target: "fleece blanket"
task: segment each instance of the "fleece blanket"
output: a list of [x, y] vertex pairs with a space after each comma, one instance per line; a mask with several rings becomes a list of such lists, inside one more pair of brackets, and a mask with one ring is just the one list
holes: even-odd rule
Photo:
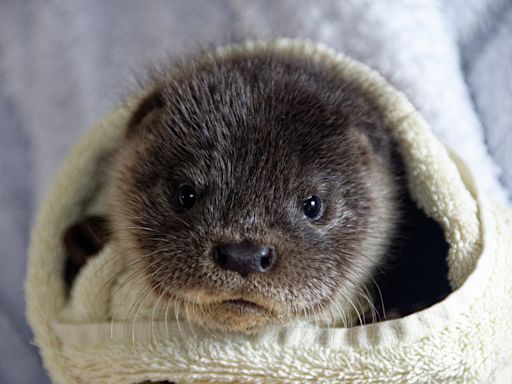
[[461, 154], [486, 188], [485, 192], [503, 198], [504, 190], [496, 183], [499, 173], [488, 152], [501, 169], [501, 180], [509, 190], [512, 185], [512, 120], [510, 114], [512, 99], [512, 0], [399, 0], [395, 1], [347, 0], [290, 1], [186, 0], [61, 2], [28, 0], [0, 2], [0, 219], [0, 333], [3, 341], [0, 347], [0, 382], [47, 382], [25, 320], [22, 284], [25, 270], [29, 228], [35, 211], [65, 155], [75, 143], [79, 135], [117, 103], [145, 63], [195, 50], [201, 45], [246, 37], [297, 36], [323, 42], [375, 67], [419, 108], [437, 136]]
[[189, 324], [180, 326], [178, 315], [167, 318], [168, 311], [158, 311], [159, 299], [145, 296], [150, 302], [146, 311], [130, 311], [133, 301], [125, 295], [141, 295], [145, 282], [125, 276], [132, 276], [129, 265], [124, 265], [113, 241], [81, 271], [68, 298], [61, 272], [65, 256], [62, 241], [63, 232], [75, 221], [89, 213], [105, 213], [104, 194], [107, 160], [120, 142], [132, 107], [129, 103], [115, 110], [89, 132], [66, 161], [43, 205], [34, 229], [30, 250], [27, 283], [28, 316], [46, 365], [56, 383], [119, 383], [167, 380], [180, 383], [207, 382], [285, 383], [292, 382], [414, 383], [505, 382], [512, 380], [507, 360], [512, 356], [512, 335], [509, 330], [512, 311], [512, 211], [489, 201], [473, 178], [465, 162], [435, 139], [426, 122], [405, 97], [375, 72], [362, 64], [320, 45], [294, 40], [280, 40], [269, 43], [252, 43], [220, 49], [217, 54], [226, 56], [241, 49], [255, 54], [264, 49], [282, 51], [331, 64], [346, 77], [354, 80], [376, 99], [385, 112], [405, 162], [409, 190], [417, 205], [442, 226], [449, 248], [447, 259], [450, 282], [455, 291], [436, 305], [403, 318], [350, 328], [325, 327], [299, 322], [262, 330], [250, 335], [241, 333], [215, 334]]

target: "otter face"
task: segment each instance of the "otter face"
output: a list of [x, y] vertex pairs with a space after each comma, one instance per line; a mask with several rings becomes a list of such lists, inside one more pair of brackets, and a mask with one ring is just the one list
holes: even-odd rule
[[213, 329], [246, 331], [296, 318], [350, 323], [369, 278], [386, 251], [396, 218], [396, 194], [391, 166], [392, 146], [377, 110], [354, 85], [320, 64], [286, 55], [261, 53], [250, 55], [235, 54], [221, 58], [207, 56], [158, 77], [149, 96], [143, 100], [128, 126], [126, 141], [118, 154], [112, 200], [113, 233], [131, 251], [127, 253], [155, 292], [183, 307], [194, 306], [194, 311], [185, 311], [189, 319]]

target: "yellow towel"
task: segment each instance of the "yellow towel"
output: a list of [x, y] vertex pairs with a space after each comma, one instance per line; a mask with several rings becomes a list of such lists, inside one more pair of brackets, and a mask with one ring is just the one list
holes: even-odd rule
[[403, 318], [348, 329], [316, 326], [304, 323], [295, 323], [268, 329], [252, 335], [238, 334], [213, 334], [176, 320], [177, 314], [155, 305], [156, 297], [146, 296], [135, 312], [131, 307], [142, 282], [130, 280], [130, 267], [123, 264], [114, 244], [110, 244], [83, 268], [74, 285], [71, 295], [67, 295], [63, 275], [64, 250], [62, 242], [63, 231], [86, 213], [104, 213], [104, 178], [109, 158], [121, 140], [133, 103], [121, 106], [93, 127], [67, 159], [39, 213], [31, 240], [26, 288], [28, 317], [47, 369], [56, 383], [130, 383], [165, 380], [181, 383], [204, 382], [276, 383], [305, 382], [390, 383], [434, 383], [512, 382], [512, 214], [509, 208], [498, 206], [480, 195], [465, 164], [435, 139], [426, 123], [404, 96], [368, 67], [320, 45], [296, 40], [279, 40], [271, 42], [256, 42], [219, 49], [218, 56], [241, 50], [255, 54], [262, 49], [291, 52], [334, 65], [344, 76], [354, 79], [378, 100], [391, 123], [405, 161], [410, 192], [416, 203], [442, 226], [450, 247], [448, 256], [449, 278], [455, 291], [445, 299], [431, 307]]

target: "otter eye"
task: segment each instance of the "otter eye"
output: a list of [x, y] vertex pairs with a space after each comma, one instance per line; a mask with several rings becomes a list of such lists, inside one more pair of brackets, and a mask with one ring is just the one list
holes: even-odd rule
[[303, 211], [306, 218], [310, 219], [314, 219], [318, 218], [321, 212], [322, 205], [322, 201], [318, 196], [314, 195], [312, 195], [307, 198], [303, 203]]
[[178, 190], [177, 195], [177, 199], [180, 206], [186, 209], [190, 208], [195, 204], [196, 198], [196, 193], [193, 187], [189, 185], [182, 185]]

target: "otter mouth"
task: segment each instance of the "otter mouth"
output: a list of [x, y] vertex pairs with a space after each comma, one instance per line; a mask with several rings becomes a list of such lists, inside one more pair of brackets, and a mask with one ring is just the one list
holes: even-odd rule
[[208, 325], [215, 329], [219, 329], [225, 331], [236, 331], [249, 332], [267, 325], [272, 322], [274, 315], [263, 306], [241, 298], [220, 300], [213, 309], [208, 313]]
[[[190, 321], [200, 326], [213, 330], [232, 332], [250, 332], [280, 321], [279, 313], [275, 312], [272, 307], [267, 306], [265, 302], [260, 303], [256, 297], [254, 301], [241, 296], [225, 296], [216, 299], [212, 297], [203, 297], [202, 300], [190, 300], [191, 296], [177, 295], [176, 300], [184, 310], [180, 312]], [[187, 310], [187, 308], [193, 308], [193, 310]]]
[[244, 299], [232, 299], [228, 300], [225, 300], [221, 302], [222, 306], [226, 308], [226, 309], [230, 309], [240, 311], [245, 311], [243, 310], [252, 311], [264, 311], [263, 307], [255, 303], [248, 301]]

